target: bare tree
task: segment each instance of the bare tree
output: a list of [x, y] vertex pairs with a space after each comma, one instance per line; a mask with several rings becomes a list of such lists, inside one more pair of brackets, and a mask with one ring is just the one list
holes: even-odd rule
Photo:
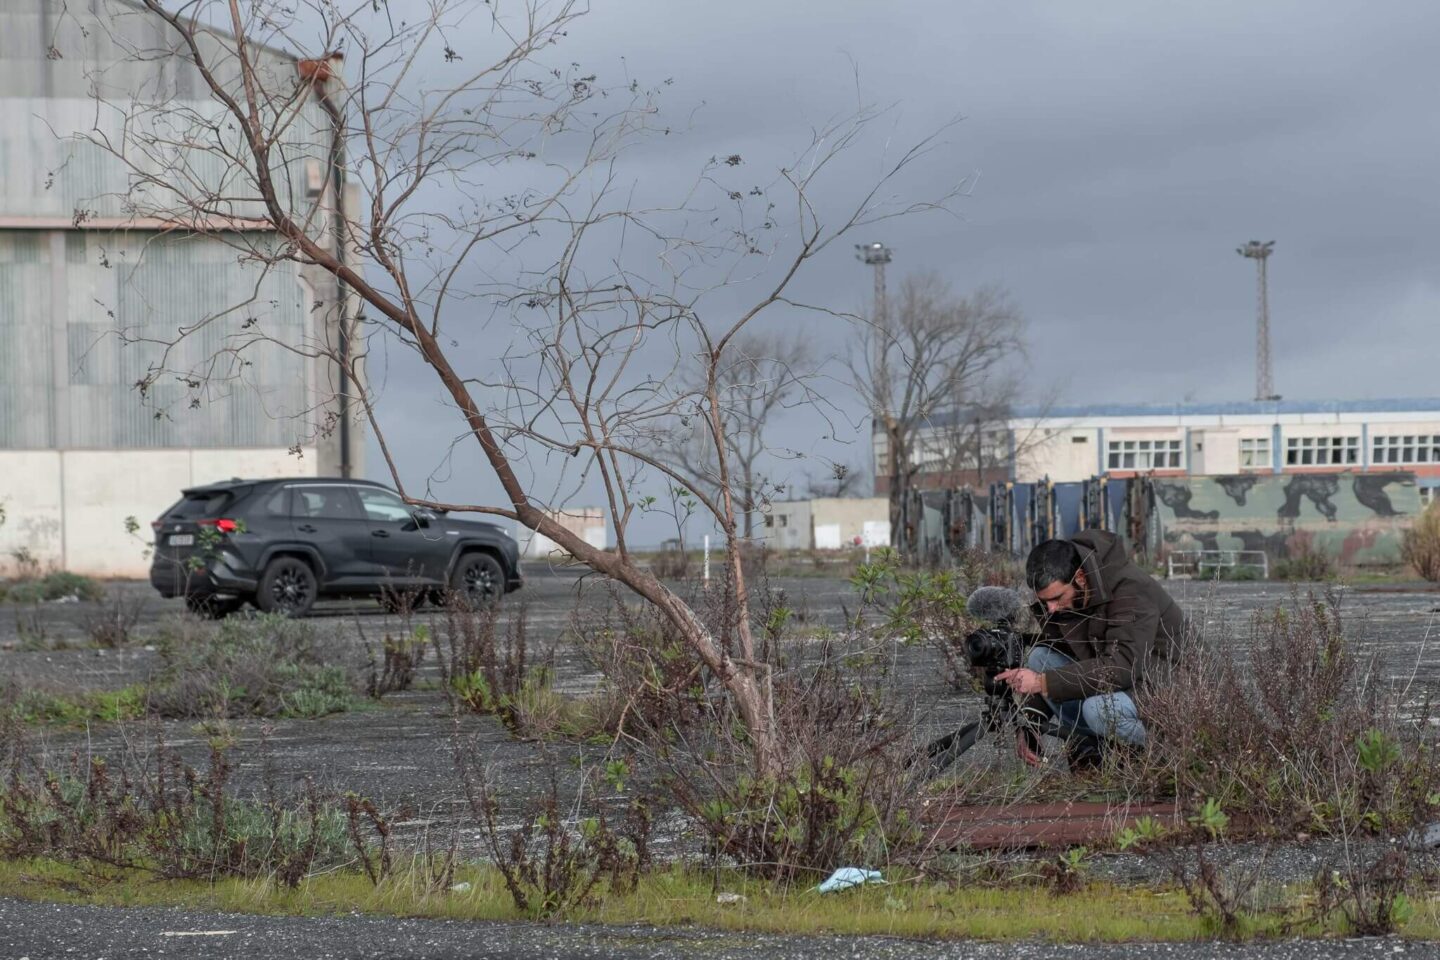
[[[964, 186], [922, 203], [893, 200], [898, 177], [938, 144], [935, 134], [887, 158], [875, 183], [847, 208], [824, 216], [813, 199], [841, 156], [860, 146], [881, 114], [865, 107], [814, 130], [808, 144], [784, 166], [763, 171], [721, 150], [671, 204], [643, 204], [641, 176], [626, 173], [628, 156], [666, 128], [659, 118], [655, 87], [631, 79], [610, 87], [556, 51], [582, 11], [574, 2], [533, 2], [504, 16], [489, 3], [433, 0], [419, 19], [401, 23], [385, 4], [331, 0], [188, 0], [175, 12], [158, 0], [139, 0], [161, 43], [115, 35], [136, 60], [170, 57], [197, 79], [196, 97], [115, 95], [113, 86], [98, 85], [97, 114], [111, 117], [86, 135], [131, 175], [119, 201], [139, 217], [233, 243], [240, 261], [266, 269], [297, 262], [336, 279], [344, 340], [284, 337], [240, 322], [244, 311], [216, 313], [164, 340], [147, 382], [178, 376], [201, 389], [260, 343], [336, 363], [346, 374], [337, 388], [371, 425], [396, 487], [414, 505], [515, 519], [654, 605], [729, 696], [763, 775], [784, 770], [787, 749], [770, 708], [771, 675], [751, 635], [748, 591], [741, 563], [743, 471], [728, 440], [727, 364], [748, 324], [776, 306], [829, 310], [797, 301], [790, 291], [804, 267], [853, 229], [903, 214], [947, 208]], [[504, 490], [505, 506], [444, 502], [405, 488], [376, 406], [384, 400], [363, 375], [364, 359], [382, 337], [421, 357]], [[633, 557], [627, 531], [650, 502], [643, 485], [656, 480], [686, 488], [724, 534], [726, 579], [736, 611], [734, 639], [721, 641], [690, 606]], [[617, 532], [614, 551], [597, 549], [553, 520], [551, 509], [591, 482], [602, 489]], [[654, 454], [657, 435], [679, 431], [686, 418], [698, 420], [714, 457], [713, 486]], [[360, 215], [299, 187], [316, 159], [334, 186], [347, 175], [368, 201]], [[699, 387], [676, 386], [690, 356], [700, 358]], [[202, 332], [221, 346], [187, 354], [181, 347]], [[309, 56], [288, 72], [273, 50], [282, 47]], [[758, 293], [738, 310], [732, 293], [744, 282]], [[542, 485], [536, 474], [543, 462], [560, 477]], [[332, 53], [344, 47], [348, 86]]]
[[[917, 444], [921, 450], [922, 474], [933, 476], [935, 484], [947, 486], [970, 484], [978, 489], [1009, 476], [1012, 468], [1023, 470], [1031, 454], [1049, 442], [1064, 425], [1049, 419], [1054, 408], [1056, 387], [1036, 399], [1024, 419], [1033, 423], [1023, 428], [1016, 423], [1016, 406], [1023, 392], [1018, 379], [1002, 376], [986, 393], [985, 400], [977, 402], [967, 397], [958, 398], [950, 409], [933, 418], [934, 426], [923, 430]], [[1032, 424], [1047, 421], [1046, 427], [1037, 427]]]
[[989, 410], [1006, 409], [1012, 395], [1006, 367], [1023, 352], [1023, 320], [1007, 294], [998, 287], [984, 287], [967, 296], [956, 296], [938, 274], [924, 273], [904, 278], [896, 302], [862, 327], [863, 334], [850, 363], [853, 386], [866, 404], [884, 443], [883, 468], [877, 467], [888, 484], [892, 543], [898, 543], [902, 503], [921, 472], [961, 457], [971, 444], [984, 462], [988, 434], [981, 424], [978, 444], [966, 439], [964, 426], [936, 429], [943, 424], [954, 424], [954, 412], [966, 409]]
[[[764, 459], [786, 456], [766, 440], [766, 431], [777, 414], [800, 404], [815, 406], [822, 402], [808, 384], [816, 362], [813, 352], [803, 338], [747, 330], [735, 338], [713, 375], [721, 410], [723, 444], [732, 467], [732, 487], [742, 518], [743, 538], [753, 540], [755, 515], [773, 495], [783, 493], [784, 488], [762, 469]], [[716, 493], [720, 466], [702, 416], [696, 418], [699, 429], [674, 439], [665, 453], [693, 475], [704, 480], [706, 490]], [[688, 375], [692, 397], [703, 398], [710, 369], [708, 358], [696, 358]]]
[[828, 471], [822, 474], [812, 474], [808, 480], [807, 495], [812, 498], [839, 498], [855, 496], [862, 491], [866, 474], [863, 470], [845, 462], [835, 461], [830, 463]]

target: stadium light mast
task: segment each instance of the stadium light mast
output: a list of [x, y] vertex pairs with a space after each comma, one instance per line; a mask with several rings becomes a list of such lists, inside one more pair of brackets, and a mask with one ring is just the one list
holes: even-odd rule
[[[886, 443], [885, 466], [888, 482], [891, 547], [898, 547], [901, 523], [900, 502], [895, 495], [900, 479], [898, 436], [899, 425], [889, 405], [888, 384], [879, 390], [872, 384], [871, 410], [874, 428], [883, 430]], [[883, 376], [885, 355], [889, 344], [889, 336], [886, 331], [887, 311], [885, 269], [892, 259], [892, 251], [879, 241], [866, 244], [856, 244], [857, 258], [874, 270], [874, 302], [872, 310], [876, 350], [873, 372]]]
[[1259, 401], [1278, 401], [1281, 396], [1275, 393], [1272, 376], [1270, 349], [1267, 276], [1267, 262], [1275, 244], [1274, 240], [1263, 242], [1252, 240], [1237, 249], [1237, 253], [1246, 258], [1255, 259], [1257, 266], [1256, 386], [1255, 399]]
[[882, 243], [874, 242], [867, 244], [856, 244], [857, 258], [874, 268], [874, 300], [872, 322], [883, 328], [886, 317], [886, 265], [892, 261], [892, 251]]

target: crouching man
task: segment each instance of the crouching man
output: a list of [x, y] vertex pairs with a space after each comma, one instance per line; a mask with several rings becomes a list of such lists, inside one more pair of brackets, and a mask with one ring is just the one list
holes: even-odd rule
[[[1071, 770], [1097, 766], [1105, 741], [1143, 748], [1147, 734], [1131, 695], [1177, 653], [1184, 628], [1183, 613], [1161, 585], [1131, 561], [1122, 541], [1112, 533], [1090, 529], [1068, 540], [1052, 539], [1037, 545], [1027, 559], [1026, 578], [1038, 601], [1033, 607], [1043, 637], [1029, 652], [1026, 667], [1004, 671], [997, 676], [1019, 695], [1043, 697], [1066, 737]], [[1040, 742], [1029, 730], [1022, 730], [1016, 745], [1021, 758], [1033, 765], [1041, 763]]]

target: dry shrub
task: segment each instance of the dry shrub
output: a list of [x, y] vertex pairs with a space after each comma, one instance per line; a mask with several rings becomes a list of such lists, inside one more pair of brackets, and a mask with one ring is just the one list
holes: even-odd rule
[[609, 604], [598, 618], [590, 611], [574, 613], [571, 632], [576, 643], [603, 677], [601, 689], [591, 700], [599, 721], [599, 729], [611, 734], [637, 737], [670, 736], [670, 732], [690, 726], [702, 716], [701, 709], [706, 699], [701, 678], [701, 668], [691, 648], [671, 623], [651, 606], [627, 604], [622, 594], [612, 588]]
[[1238, 644], [1225, 637], [1198, 637], [1189, 642], [1174, 669], [1143, 696], [1141, 708], [1152, 737], [1145, 760], [1130, 771], [1151, 794], [1173, 788], [1184, 803], [1211, 799], [1233, 815], [1236, 827], [1265, 833], [1336, 832], [1358, 825], [1373, 832], [1397, 832], [1430, 814], [1440, 783], [1434, 743], [1425, 723], [1400, 722], [1400, 694], [1384, 685], [1374, 656], [1361, 656], [1347, 636], [1336, 593], [1323, 598], [1294, 599], [1289, 605], [1255, 615], [1248, 643]]
[[797, 651], [792, 660], [776, 657], [771, 686], [774, 721], [787, 754], [777, 775], [755, 776], [751, 752], [728, 700], [716, 694], [707, 698], [708, 721], [660, 750], [676, 802], [699, 829], [712, 856], [729, 858], [742, 868], [784, 883], [850, 864], [877, 865], [921, 858], [928, 845], [917, 818], [924, 799], [922, 765], [909, 766], [916, 744], [912, 720], [899, 698], [891, 696], [885, 657], [824, 640]]
[[1338, 911], [1343, 919], [1347, 932], [1359, 936], [1384, 936], [1395, 933], [1413, 911], [1405, 893], [1410, 874], [1408, 853], [1402, 848], [1390, 848], [1368, 862], [1351, 860], [1344, 870], [1329, 868], [1320, 871], [1315, 878], [1316, 911], [1322, 921]]
[[508, 829], [500, 824], [500, 798], [485, 771], [482, 759], [488, 752], [484, 746], [473, 741], [457, 745], [456, 764], [463, 783], [470, 812], [478, 827], [485, 851], [499, 872], [519, 912], [547, 918], [592, 901], [602, 880], [616, 893], [634, 892], [640, 875], [650, 867], [649, 847], [652, 824], [648, 803], [640, 796], [630, 798], [618, 828], [610, 822], [603, 799], [604, 781], [610, 778], [617, 794], [623, 785], [592, 767], [580, 772], [578, 797], [572, 806], [562, 803], [555, 768], [550, 766], [548, 791], [537, 800], [529, 797], [515, 827]]
[[1415, 520], [1414, 525], [1405, 532], [1402, 545], [1402, 557], [1423, 578], [1432, 582], [1440, 582], [1440, 500], [1436, 501]]
[[1209, 921], [1220, 935], [1232, 938], [1240, 936], [1244, 919], [1263, 912], [1264, 906], [1260, 901], [1261, 881], [1269, 851], [1265, 850], [1255, 863], [1244, 869], [1223, 867], [1216, 855], [1198, 845], [1169, 852], [1167, 859], [1171, 874], [1176, 883], [1184, 892], [1193, 912], [1203, 920]]
[[688, 578], [691, 572], [692, 562], [688, 552], [680, 546], [667, 544], [657, 551], [649, 560], [650, 572], [661, 580], [682, 580]]
[[144, 614], [146, 606], [144, 598], [140, 596], [127, 597], [123, 591], [111, 590], [95, 608], [82, 614], [80, 618], [80, 624], [88, 637], [98, 648], [115, 649], [128, 645], [132, 632]]
[[7, 858], [52, 857], [99, 873], [107, 869], [138, 870], [169, 879], [214, 879], [222, 877], [269, 877], [286, 886], [296, 887], [309, 871], [345, 861], [344, 824], [335, 812], [325, 807], [311, 780], [300, 798], [277, 800], [271, 790], [263, 801], [236, 797], [230, 784], [231, 761], [224, 747], [212, 745], [208, 769], [197, 771], [161, 742], [148, 758], [127, 756], [114, 763], [100, 757], [82, 758], [78, 752], [57, 770], [26, 749], [11, 752], [9, 775], [0, 791], [0, 856]]
[[[849, 863], [877, 864], [919, 855], [927, 847], [916, 817], [923, 800], [924, 765], [909, 766], [916, 749], [913, 691], [894, 689], [889, 669], [894, 637], [859, 630], [839, 639], [825, 631], [791, 641], [795, 614], [763, 578], [750, 586], [753, 657], [762, 667], [771, 714], [785, 756], [776, 775], [756, 776], [753, 746], [724, 688], [669, 625], [650, 608], [627, 606], [617, 594], [602, 617], [576, 621], [575, 636], [605, 677], [602, 694], [621, 706], [614, 731], [618, 741], [650, 759], [713, 857], [729, 859], [758, 874], [784, 882]], [[703, 594], [697, 585], [690, 601], [717, 644], [731, 657], [741, 657], [739, 608], [730, 582], [717, 578]]]

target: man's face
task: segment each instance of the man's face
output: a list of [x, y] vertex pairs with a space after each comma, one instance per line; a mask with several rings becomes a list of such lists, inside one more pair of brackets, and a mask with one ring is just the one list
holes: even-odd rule
[[1083, 603], [1085, 591], [1085, 577], [1083, 571], [1077, 571], [1073, 579], [1065, 584], [1055, 580], [1036, 592], [1036, 600], [1043, 606], [1047, 613], [1052, 615], [1064, 611], [1078, 609]]

